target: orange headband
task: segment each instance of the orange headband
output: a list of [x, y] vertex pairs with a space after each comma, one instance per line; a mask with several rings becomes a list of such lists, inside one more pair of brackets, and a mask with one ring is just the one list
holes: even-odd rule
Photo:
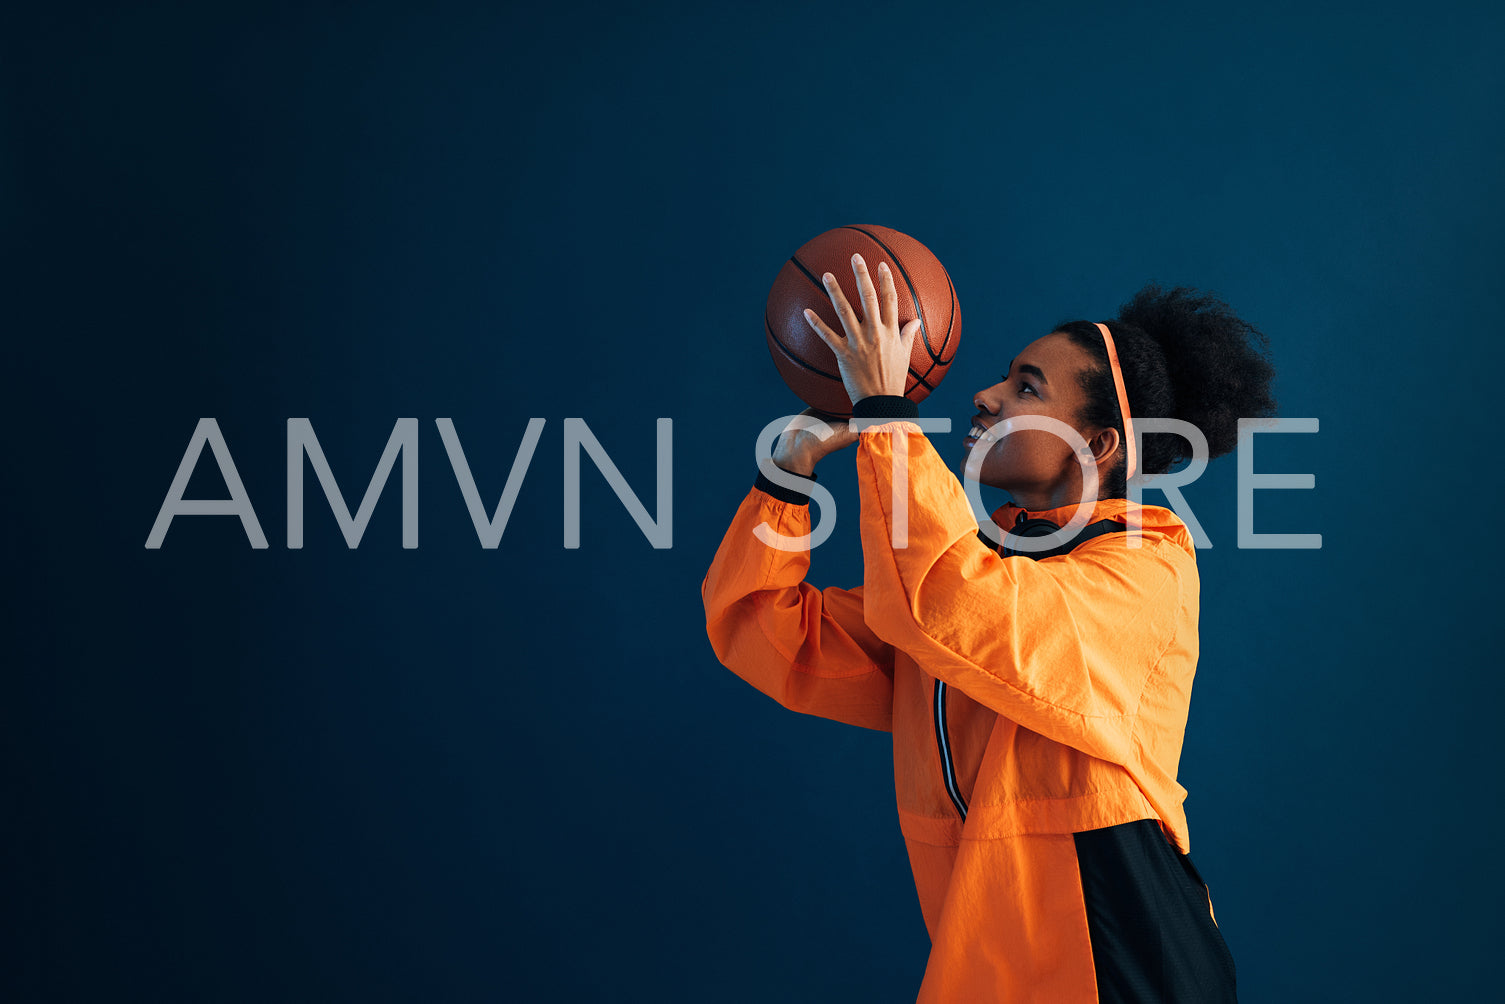
[[1096, 321], [1096, 326], [1101, 330], [1105, 345], [1123, 422], [1126, 448], [1126, 481], [1134, 476], [1136, 467], [1135, 437], [1124, 382], [1113, 339], [1107, 325]]

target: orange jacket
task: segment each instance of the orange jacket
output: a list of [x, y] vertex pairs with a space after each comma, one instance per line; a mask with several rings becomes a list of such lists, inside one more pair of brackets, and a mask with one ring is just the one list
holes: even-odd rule
[[[702, 586], [709, 638], [722, 663], [789, 709], [892, 733], [898, 814], [933, 950], [920, 1000], [986, 1000], [1017, 990], [1017, 999], [1096, 1000], [1067, 835], [1136, 820], [1155, 819], [1182, 854], [1190, 850], [1181, 788], [1176, 777], [1197, 654], [1198, 580], [1193, 539], [1170, 510], [1113, 500], [1097, 502], [1091, 519], [1140, 520], [1140, 547], [1128, 547], [1126, 533], [1098, 537], [1057, 558], [1002, 557], [983, 542], [960, 483], [913, 423], [895, 420], [863, 432], [856, 447], [865, 583], [856, 589], [816, 588], [805, 582], [810, 553], [767, 547], [753, 532], [760, 522], [791, 538], [810, 531], [809, 507], [750, 490], [722, 541]], [[908, 455], [907, 547], [891, 544], [895, 445]], [[1075, 507], [1032, 513], [1065, 525]], [[1006, 528], [1021, 510], [1010, 504], [992, 517]]]

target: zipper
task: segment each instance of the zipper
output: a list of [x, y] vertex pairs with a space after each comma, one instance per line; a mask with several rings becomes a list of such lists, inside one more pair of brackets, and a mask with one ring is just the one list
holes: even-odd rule
[[954, 768], [946, 721], [946, 706], [945, 701], [946, 685], [938, 678], [935, 682], [933, 708], [936, 733], [945, 784], [948, 794], [964, 821], [967, 814], [967, 805], [960, 792]]
[[[953, 761], [946, 720], [946, 684], [937, 678], [934, 689], [933, 714], [937, 740], [944, 781], [947, 792], [963, 821], [967, 815], [967, 804], [960, 791]], [[1014, 526], [1018, 527], [1029, 518], [1027, 511], [1021, 510], [1016, 517]]]

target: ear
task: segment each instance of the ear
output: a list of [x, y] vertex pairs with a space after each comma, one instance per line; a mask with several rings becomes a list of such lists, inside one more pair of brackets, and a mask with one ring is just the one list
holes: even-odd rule
[[1109, 463], [1118, 451], [1120, 443], [1120, 436], [1116, 429], [1105, 428], [1087, 441], [1094, 459], [1100, 470], [1105, 471], [1109, 468]]

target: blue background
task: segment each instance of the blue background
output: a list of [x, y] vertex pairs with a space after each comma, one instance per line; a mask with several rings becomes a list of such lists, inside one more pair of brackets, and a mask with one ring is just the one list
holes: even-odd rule
[[[1503, 17], [1497, 5], [870, 5], [475, 6], [146, 4], [6, 16], [0, 132], [10, 462], [4, 501], [13, 587], [0, 733], [9, 776], [3, 820], [8, 1001], [910, 1001], [929, 951], [894, 811], [888, 736], [787, 713], [718, 665], [705, 638], [698, 586], [728, 520], [752, 481], [755, 432], [798, 407], [769, 363], [759, 316], [773, 274], [799, 243], [841, 223], [880, 223], [914, 234], [947, 262], [963, 306], [962, 354], [923, 412], [959, 423], [939, 447], [953, 457], [972, 401], [1018, 349], [1065, 318], [1105, 318], [1147, 280], [1214, 289], [1270, 336], [1282, 415], [1320, 419], [1320, 434], [1261, 437], [1256, 469], [1316, 474], [1315, 491], [1259, 493], [1257, 530], [1322, 533], [1321, 551], [1237, 550], [1234, 458], [1219, 460], [1186, 494], [1215, 544], [1202, 553], [1202, 655], [1182, 764], [1192, 840], [1249, 1001], [1478, 1000], [1497, 985], [1500, 685], [1496, 535], [1485, 528], [1502, 480], [1492, 442], [1501, 351]], [[395, 476], [357, 550], [348, 550], [311, 476], [305, 549], [285, 548], [285, 422], [308, 417], [353, 507], [398, 416], [420, 419], [420, 548], [402, 550]], [[673, 418], [673, 547], [655, 551], [588, 462], [581, 548], [561, 546], [563, 418], [583, 417], [652, 511], [654, 419]], [[253, 552], [235, 519], [178, 518], [159, 551], [142, 546], [199, 417], [217, 417], [272, 547]], [[434, 427], [452, 417], [490, 509], [530, 416], [548, 420], [500, 549], [481, 549]], [[848, 453], [822, 465], [838, 500], [836, 535], [816, 553], [812, 581], [851, 586], [860, 576], [854, 480]], [[188, 496], [225, 495], [206, 454]]]

